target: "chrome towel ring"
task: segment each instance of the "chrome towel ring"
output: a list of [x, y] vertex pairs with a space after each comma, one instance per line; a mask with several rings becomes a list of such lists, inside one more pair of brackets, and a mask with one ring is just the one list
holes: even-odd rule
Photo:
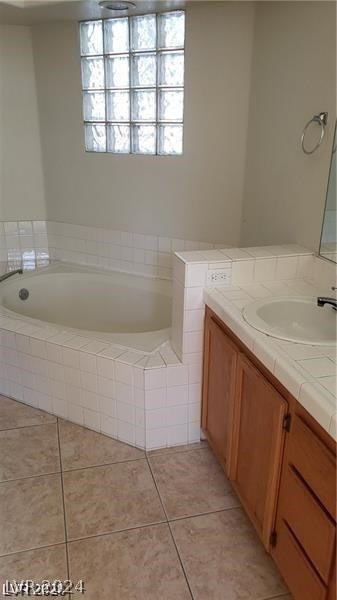
[[[328, 112], [322, 112], [313, 116], [308, 122], [305, 126], [302, 135], [301, 139], [301, 143], [302, 149], [305, 154], [310, 155], [314, 153], [318, 149], [322, 142], [325, 135], [326, 127], [328, 120]], [[320, 137], [318, 141], [314, 147], [310, 149], [306, 148], [305, 143], [305, 137], [308, 129], [312, 123], [317, 123], [320, 127]]]

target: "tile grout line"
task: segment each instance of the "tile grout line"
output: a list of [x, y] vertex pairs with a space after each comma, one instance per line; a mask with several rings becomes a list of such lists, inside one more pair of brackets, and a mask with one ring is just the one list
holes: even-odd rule
[[[225, 512], [233, 510], [237, 510], [242, 507], [238, 506], [236, 507], [225, 508], [219, 510], [206, 513], [200, 513], [188, 516], [180, 517], [173, 519], [168, 520], [166, 519], [143, 524], [139, 524], [131, 526], [121, 529], [117, 529], [100, 533], [73, 538], [69, 539], [68, 543], [78, 542], [93, 539], [99, 537], [109, 536], [114, 534], [127, 532], [139, 529], [143, 529], [149, 527], [155, 527], [159, 525], [163, 525], [178, 522], [184, 520]], [[65, 542], [61, 542], [57, 544], [61, 544]], [[270, 600], [268, 599], [262, 599], [265, 600]]]
[[182, 571], [192, 600], [194, 600], [194, 598], [186, 572], [183, 563], [182, 559], [178, 550], [177, 545], [172, 532], [165, 507], [153, 472], [151, 466], [150, 462], [147, 456], [146, 457], [147, 462], [153, 481], [155, 487], [163, 510], [166, 517], [166, 520], [171, 537]]
[[[180, 454], [190, 452], [210, 449], [208, 445], [204, 445], [204, 446], [196, 448], [186, 448], [182, 450], [178, 450], [179, 446], [174, 447], [167, 447], [155, 450], [145, 451], [146, 457], [149, 458], [155, 458], [161, 456], [171, 456], [176, 454]], [[173, 448], [177, 448], [177, 450], [173, 450]], [[170, 450], [169, 453], [165, 451]]]
[[[55, 421], [48, 421], [29, 425], [15, 426], [17, 427], [1, 428], [0, 430], [0, 434], [7, 431], [13, 431], [17, 430], [26, 429], [33, 427], [38, 427], [48, 425], [56, 425], [57, 421], [57, 417], [55, 417]], [[17, 402], [17, 401], [10, 398], [13, 402]], [[46, 414], [51, 415], [51, 412]], [[30, 405], [26, 405], [24, 406], [28, 406]], [[35, 407], [31, 407], [29, 408], [33, 408]]]
[[73, 538], [69, 539], [67, 543], [69, 544], [75, 542], [81, 542], [87, 540], [89, 540], [106, 536], [110, 536], [115, 534], [124, 533], [140, 529], [144, 529], [150, 527], [154, 527], [167, 524], [167, 520], [162, 520], [144, 524], [140, 524], [132, 526], [122, 529], [118, 529], [90, 535], [87, 535], [83, 537]]
[[69, 565], [68, 542], [67, 528], [66, 515], [65, 504], [64, 491], [63, 478], [62, 467], [62, 463], [61, 446], [60, 441], [59, 422], [59, 418], [57, 418], [57, 434], [59, 454], [60, 468], [60, 477], [62, 497], [63, 515], [64, 519], [65, 541], [65, 547], [67, 567], [67, 575], [69, 580], [70, 574], [69, 569]]
[[41, 477], [47, 477], [53, 475], [59, 475], [61, 474], [61, 470], [57, 471], [54, 471], [36, 474], [34, 475], [29, 475], [21, 477], [18, 477], [11, 479], [0, 480], [0, 485], [6, 483], [10, 483], [20, 481], [24, 481], [28, 479], [35, 479]]
[[75, 472], [82, 471], [90, 469], [99, 468], [115, 465], [141, 461], [146, 459], [144, 458], [146, 457], [140, 457], [138, 458], [121, 460], [112, 462], [96, 464], [94, 465], [90, 465], [83, 467], [78, 467], [66, 469], [62, 469], [62, 473], [73, 473]]
[[242, 509], [242, 506], [238, 504], [237, 506], [232, 506], [227, 508], [223, 508], [206, 512], [197, 513], [190, 515], [184, 515], [186, 516], [172, 518], [168, 520], [168, 523], [173, 523], [178, 522], [184, 520], [191, 519], [199, 517], [207, 516], [224, 512], [226, 512], [234, 510]]
[[53, 548], [53, 547], [65, 545], [64, 541], [60, 542], [57, 542], [53, 544], [46, 545], [35, 547], [29, 548], [22, 550], [11, 552], [7, 554], [2, 554], [0, 555], [0, 559], [12, 556], [16, 556], [18, 554], [24, 554], [28, 552], [32, 552], [43, 549]]
[[90, 469], [99, 468], [120, 464], [123, 464], [133, 462], [137, 462], [145, 459], [145, 456], [140, 458], [123, 460], [122, 461], [112, 462], [94, 465], [90, 465], [85, 467], [79, 467], [71, 469], [61, 469], [61, 468], [57, 471], [53, 471], [18, 477], [11, 479], [0, 480], [0, 485], [3, 483], [8, 483], [16, 481], [31, 479], [45, 476], [62, 474], [63, 473], [73, 473]]

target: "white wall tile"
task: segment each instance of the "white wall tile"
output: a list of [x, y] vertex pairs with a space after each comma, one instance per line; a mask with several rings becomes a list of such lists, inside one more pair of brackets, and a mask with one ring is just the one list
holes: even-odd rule
[[79, 352], [76, 350], [69, 348], [63, 347], [61, 351], [61, 361], [63, 365], [77, 369], [79, 369], [80, 364], [79, 363]]
[[117, 413], [116, 408], [116, 400], [113, 399], [113, 397], [107, 397], [98, 395], [98, 403], [100, 412], [104, 414], [112, 417], [116, 417]]
[[141, 449], [145, 449], [146, 441], [146, 435], [145, 428], [139, 427], [136, 426], [135, 433], [135, 446]]
[[84, 371], [85, 372], [89, 372], [93, 374], [97, 374], [97, 361], [96, 356], [88, 353], [81, 352], [79, 353], [80, 363], [80, 370]]
[[105, 415], [101, 415], [100, 420], [100, 428], [101, 432], [105, 434], [114, 438], [118, 437], [117, 436], [117, 420], [113, 418], [109, 417]]
[[196, 383], [190, 383], [188, 387], [188, 402], [193, 404], [198, 403], [199, 403], [200, 405], [202, 392], [201, 377], [200, 378], [200, 382]]
[[68, 417], [71, 421], [80, 425], [84, 425], [84, 413], [83, 408], [77, 405], [68, 403]]
[[58, 416], [65, 419], [68, 417], [68, 405], [66, 401], [62, 399], [53, 397], [52, 402], [53, 409], [53, 413]]
[[188, 365], [189, 375], [189, 384], [196, 384], [202, 381], [202, 356], [200, 356], [200, 361]]
[[167, 388], [159, 388], [152, 390], [147, 390], [145, 393], [145, 407], [146, 411], [158, 408], [163, 408], [166, 404], [166, 398]]
[[185, 310], [203, 309], [204, 305], [203, 297], [204, 287], [193, 287], [191, 288], [186, 288], [185, 293]]
[[114, 363], [112, 359], [106, 358], [99, 356], [98, 355], [97, 362], [97, 369], [98, 375], [105, 377], [105, 378], [114, 379]]
[[133, 402], [133, 387], [120, 382], [116, 382], [115, 390], [116, 392], [116, 400], [122, 402], [129, 403], [127, 404], [132, 404]]
[[135, 405], [126, 403], [118, 401], [116, 403], [116, 407], [117, 419], [130, 423], [135, 425]]
[[177, 445], [183, 445], [188, 443], [188, 424], [183, 424], [181, 425], [176, 425], [172, 427], [167, 428], [167, 444], [172, 446]]
[[275, 279], [276, 271], [276, 258], [265, 258], [263, 259], [257, 259], [255, 263], [254, 276], [254, 281], [258, 283], [259, 282], [273, 281]]
[[254, 278], [255, 261], [251, 259], [252, 260], [244, 260], [236, 262], [233, 262], [232, 267], [232, 285], [241, 285], [243, 284], [248, 285], [253, 282]]
[[199, 331], [195, 332], [188, 332], [184, 333], [183, 342], [183, 352], [187, 354], [198, 353], [202, 352], [203, 344], [203, 331]]
[[184, 365], [177, 366], [171, 366], [166, 369], [167, 385], [168, 387], [177, 386], [183, 386], [188, 384], [188, 368]]
[[99, 398], [97, 394], [93, 392], [86, 390], [81, 390], [80, 400], [83, 407], [89, 409], [93, 411], [98, 411], [99, 409]]
[[154, 369], [145, 370], [144, 374], [145, 390], [152, 390], [165, 387], [166, 385], [166, 379], [167, 373], [165, 368], [158, 368]]
[[184, 424], [188, 422], [188, 405], [177, 405], [175, 406], [171, 406], [170, 408], [166, 408], [166, 425], [169, 427]]
[[129, 444], [135, 444], [135, 426], [131, 424], [121, 421], [117, 421], [117, 435], [119, 440]]
[[113, 380], [105, 378], [99, 376], [98, 379], [98, 394], [110, 398], [114, 398], [115, 396], [115, 383]]
[[188, 422], [190, 423], [195, 422], [199, 422], [200, 425], [201, 415], [201, 402], [199, 401], [197, 402], [193, 402], [188, 405]]
[[202, 308], [198, 310], [185, 310], [184, 315], [183, 328], [184, 332], [188, 332], [199, 331], [203, 330], [204, 324], [204, 318], [205, 312]]
[[76, 387], [81, 387], [81, 383], [80, 370], [78, 369], [74, 369], [70, 367], [62, 367], [62, 368], [64, 375], [64, 381], [69, 384]]
[[85, 373], [82, 371], [80, 371], [80, 375], [81, 387], [82, 387], [87, 390], [93, 392], [97, 392], [97, 375], [95, 374], [89, 373]]
[[175, 386], [167, 388], [167, 397], [166, 402], [168, 406], [173, 407], [171, 406], [183, 405], [188, 403], [188, 386], [186, 385], [184, 386]]
[[203, 264], [191, 264], [187, 265], [186, 273], [185, 282], [186, 287], [198, 287], [206, 285], [206, 278], [208, 267], [207, 263]]
[[298, 257], [297, 256], [293, 257], [281, 257], [277, 258], [276, 265], [275, 279], [278, 280], [293, 279], [296, 277], [298, 265]]
[[196, 421], [188, 424], [188, 442], [191, 443], [199, 442], [201, 438], [200, 435], [201, 432], [200, 427], [200, 421]]
[[[148, 430], [146, 434], [146, 450], [150, 450], [158, 448], [166, 447], [167, 443], [168, 429], [166, 428], [158, 428], [156, 429]], [[180, 442], [176, 442], [177, 445]]]
[[88, 427], [94, 430], [99, 431], [100, 431], [100, 414], [97, 412], [90, 410], [84, 409], [84, 424]]
[[133, 369], [131, 365], [125, 364], [116, 361], [115, 366], [115, 375], [116, 381], [127, 384], [128, 385], [133, 385]]
[[165, 408], [157, 408], [159, 409], [147, 410], [145, 416], [146, 429], [148, 430], [166, 427], [167, 409]]
[[67, 402], [78, 405], [81, 405], [81, 392], [80, 388], [67, 384], [65, 386], [65, 397], [67, 401]]

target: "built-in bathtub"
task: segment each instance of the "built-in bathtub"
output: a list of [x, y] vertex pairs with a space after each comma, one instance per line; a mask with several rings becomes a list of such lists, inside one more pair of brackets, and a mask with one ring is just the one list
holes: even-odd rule
[[0, 284], [0, 393], [140, 448], [149, 450], [155, 448], [197, 442], [200, 438], [200, 379], [193, 365], [183, 364], [173, 350], [170, 340], [171, 306], [171, 281], [163, 280], [63, 263], [57, 263], [43, 269], [13, 276]]
[[169, 339], [169, 330], [171, 323], [171, 285], [169, 281], [116, 272], [107, 272], [63, 263], [49, 267], [40, 271], [21, 275], [16, 275], [0, 285], [0, 305], [12, 313], [72, 330], [78, 334], [145, 352], [152, 352]]

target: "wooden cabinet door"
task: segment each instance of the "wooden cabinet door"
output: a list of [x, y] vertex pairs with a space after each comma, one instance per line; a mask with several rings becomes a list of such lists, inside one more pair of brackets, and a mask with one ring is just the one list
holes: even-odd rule
[[231, 443], [232, 415], [235, 385], [235, 375], [238, 352], [235, 346], [214, 319], [208, 311], [206, 314], [205, 333], [204, 364], [203, 397], [202, 425], [211, 446], [227, 473], [228, 467]]
[[257, 530], [266, 548], [270, 547], [270, 537], [273, 529], [283, 450], [285, 433], [283, 426], [288, 407], [287, 402], [242, 353], [238, 358], [235, 399], [234, 404], [233, 425], [232, 455], [229, 475], [241, 501]]

